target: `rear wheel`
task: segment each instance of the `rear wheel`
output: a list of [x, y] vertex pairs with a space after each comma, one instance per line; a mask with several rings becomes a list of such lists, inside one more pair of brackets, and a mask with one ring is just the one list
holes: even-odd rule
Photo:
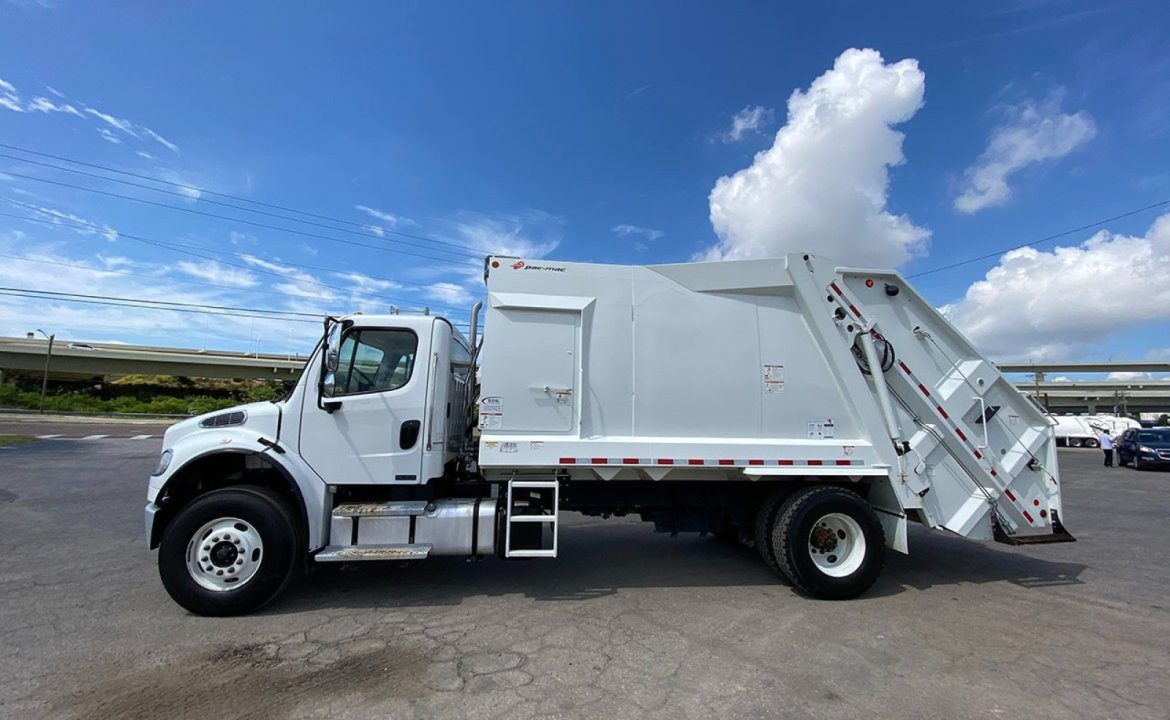
[[215, 491], [198, 498], [182, 509], [167, 527], [160, 546], [158, 558], [160, 576], [166, 590], [179, 605], [198, 615], [221, 616], [248, 613], [263, 606], [283, 590], [293, 575], [297, 544], [294, 518], [281, 498], [267, 489], [255, 487], [241, 487]]
[[786, 490], [776, 490], [767, 497], [761, 504], [757, 512], [754, 531], [756, 549], [765, 563], [777, 573], [782, 573], [776, 559], [771, 540], [775, 520], [780, 511], [780, 509], [790, 492]]
[[805, 594], [822, 599], [848, 599], [861, 594], [871, 586], [878, 576], [884, 561], [884, 533], [874, 511], [864, 499], [851, 491], [835, 487], [811, 487], [796, 492], [785, 500], [774, 520], [769, 545], [779, 571]]
[[1099, 441], [1095, 439], [1090, 439], [1083, 440], [1083, 447], [1090, 448], [1099, 448]]

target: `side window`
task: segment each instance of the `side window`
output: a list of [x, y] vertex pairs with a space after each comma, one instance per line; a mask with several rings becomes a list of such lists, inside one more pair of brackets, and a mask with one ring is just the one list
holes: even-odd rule
[[412, 374], [417, 347], [417, 338], [412, 331], [399, 329], [361, 329], [347, 333], [342, 340], [338, 357], [338, 367], [335, 374], [334, 391], [335, 396], [388, 391], [400, 388], [407, 384]]

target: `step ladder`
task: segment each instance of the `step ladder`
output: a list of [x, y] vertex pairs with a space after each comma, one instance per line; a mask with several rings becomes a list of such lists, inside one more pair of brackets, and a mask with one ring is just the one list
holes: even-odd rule
[[[554, 478], [514, 476], [508, 481], [508, 490], [505, 532], [505, 558], [537, 558], [541, 557], [556, 558], [558, 549], [559, 507], [559, 482]], [[551, 533], [551, 545], [544, 542], [546, 529]]]

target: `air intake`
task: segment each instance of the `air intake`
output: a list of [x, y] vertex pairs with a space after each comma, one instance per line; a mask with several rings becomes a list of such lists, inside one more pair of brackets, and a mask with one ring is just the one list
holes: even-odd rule
[[233, 411], [235, 412], [224, 413], [206, 418], [200, 422], [200, 427], [207, 428], [218, 428], [243, 424], [246, 419], [246, 413], [243, 411]]

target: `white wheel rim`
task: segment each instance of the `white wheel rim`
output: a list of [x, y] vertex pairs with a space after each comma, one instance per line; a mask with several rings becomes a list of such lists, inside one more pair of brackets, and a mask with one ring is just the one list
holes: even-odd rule
[[808, 552], [815, 566], [823, 573], [832, 577], [845, 577], [855, 572], [862, 564], [866, 551], [866, 539], [859, 523], [849, 516], [839, 513], [831, 513], [819, 518], [810, 531], [808, 541]]
[[251, 524], [237, 518], [218, 518], [207, 523], [192, 535], [187, 551], [187, 569], [192, 579], [203, 588], [215, 592], [223, 592], [240, 588], [253, 578], [263, 561], [263, 542], [259, 533]]

